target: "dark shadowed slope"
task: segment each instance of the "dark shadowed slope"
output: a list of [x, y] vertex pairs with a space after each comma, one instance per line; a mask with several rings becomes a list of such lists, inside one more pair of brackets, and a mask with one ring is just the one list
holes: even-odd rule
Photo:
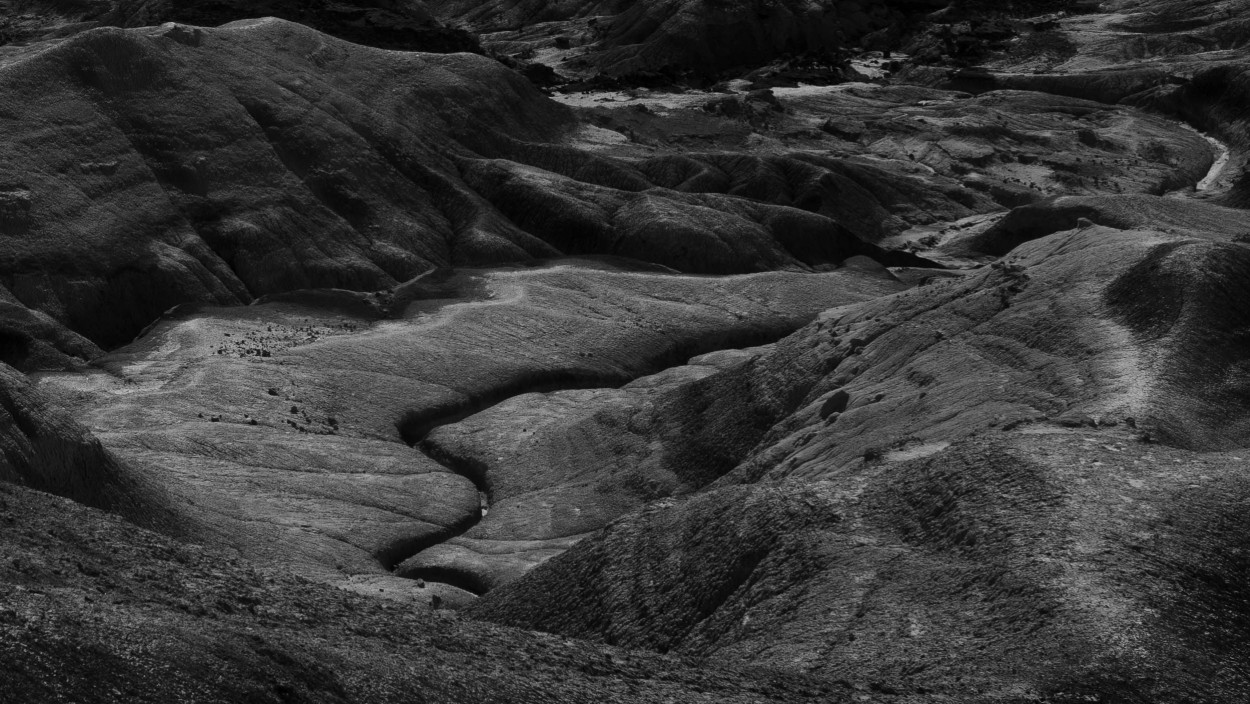
[[924, 3], [888, 2], [857, 3], [786, 0], [775, 2], [751, 2], [744, 0], [645, 0], [638, 2], [591, 0], [552, 3], [529, 0], [513, 3], [484, 2], [480, 0], [452, 0], [429, 8], [443, 20], [483, 33], [485, 44], [497, 52], [546, 61], [556, 69], [574, 75], [599, 73], [616, 76], [663, 70], [709, 76], [728, 69], [756, 66], [785, 55], [814, 54], [830, 57], [873, 31], [897, 30], [905, 18], [900, 8]]
[[35, 389], [25, 377], [6, 365], [0, 365], [0, 481], [19, 484], [68, 497], [80, 503], [114, 512], [149, 527], [177, 533], [178, 527], [159, 479], [136, 473], [122, 463], [67, 412]]

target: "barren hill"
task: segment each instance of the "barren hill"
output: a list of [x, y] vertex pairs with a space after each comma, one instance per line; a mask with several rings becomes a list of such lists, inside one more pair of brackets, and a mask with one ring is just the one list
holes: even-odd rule
[[366, 45], [395, 49], [444, 53], [466, 51], [481, 53], [481, 48], [474, 34], [448, 27], [436, 19], [421, 0], [372, 0], [364, 2], [269, 0], [243, 2], [235, 0], [6, 0], [0, 3], [0, 44], [23, 43], [67, 36], [101, 26], [136, 27], [156, 25], [171, 21], [212, 27], [233, 21], [271, 16], [303, 23], [335, 36]]
[[[38, 3], [9, 3], [0, 63], [0, 702], [247, 701], [1244, 702], [1250, 689], [1245, 512], [1250, 315], [1244, 2], [972, 3], [463, 2], [266, 4], [210, 3]], [[575, 80], [554, 90], [527, 62], [549, 63]]]

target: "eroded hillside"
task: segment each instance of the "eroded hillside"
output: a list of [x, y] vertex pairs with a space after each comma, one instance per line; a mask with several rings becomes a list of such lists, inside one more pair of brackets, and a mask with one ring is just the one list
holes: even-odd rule
[[[10, 3], [0, 73], [0, 539], [0, 701], [587, 701], [1242, 702], [1249, 691], [1243, 464], [1249, 461], [1246, 68], [1244, 2], [1144, 0], [1107, 3], [758, 3], [664, 2], [280, 4], [264, 19], [233, 3]], [[473, 31], [489, 54], [403, 52], [477, 47]]]

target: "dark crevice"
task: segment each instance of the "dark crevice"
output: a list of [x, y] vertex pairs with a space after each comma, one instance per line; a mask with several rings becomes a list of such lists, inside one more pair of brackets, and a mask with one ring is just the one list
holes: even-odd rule
[[637, 379], [655, 374], [673, 367], [685, 365], [690, 358], [713, 352], [770, 344], [791, 334], [807, 324], [808, 320], [794, 323], [775, 325], [765, 329], [735, 330], [678, 343], [652, 356], [633, 371], [619, 370], [607, 371], [585, 370], [544, 370], [521, 373], [497, 386], [459, 402], [408, 412], [396, 424], [401, 437], [409, 445], [417, 446], [436, 427], [458, 422], [514, 397], [526, 394], [583, 389], [618, 388]]
[[491, 589], [482, 577], [467, 570], [454, 567], [442, 566], [430, 566], [407, 571], [402, 576], [409, 579], [421, 579], [427, 582], [435, 582], [458, 588], [481, 597]]
[[396, 540], [374, 553], [374, 556], [383, 567], [389, 571], [393, 571], [405, 560], [431, 547], [448, 541], [468, 531], [480, 521], [482, 514], [480, 510], [475, 514], [469, 514], [456, 523], [441, 530], [435, 531], [424, 535]]
[[[415, 446], [419, 451], [473, 483], [478, 492], [482, 509], [488, 509], [492, 499], [492, 491], [487, 478], [487, 469], [484, 463], [472, 458], [459, 458], [427, 441], [424, 441]], [[480, 510], [479, 519], [486, 514]], [[484, 502], [480, 498], [485, 497]]]
[[0, 362], [20, 369], [30, 353], [33, 342], [31, 335], [22, 331], [0, 329]]
[[[737, 330], [679, 343], [655, 355], [631, 374], [623, 370], [609, 373], [580, 370], [560, 370], [524, 373], [485, 392], [460, 402], [407, 412], [396, 425], [403, 440], [434, 461], [473, 483], [482, 498], [480, 509], [443, 531], [394, 544], [377, 556], [385, 568], [393, 572], [400, 565], [425, 550], [464, 534], [476, 526], [487, 513], [493, 497], [486, 465], [476, 459], [455, 456], [428, 441], [427, 437], [436, 428], [462, 421], [519, 395], [585, 389], [614, 389], [640, 378], [688, 363], [690, 358], [717, 351], [737, 349], [773, 343], [793, 333], [808, 321], [786, 325], [778, 325], [768, 329]], [[404, 569], [402, 577], [444, 583], [481, 595], [491, 588], [483, 578], [464, 569], [442, 566]]]
[[858, 247], [861, 255], [871, 258], [888, 267], [906, 267], [936, 269], [948, 269], [948, 266], [905, 250], [887, 250], [877, 245], [862, 241]]
[[481, 394], [457, 403], [431, 407], [406, 413], [397, 424], [401, 438], [407, 443], [420, 449], [427, 435], [437, 427], [458, 422], [514, 397], [530, 393], [545, 393], [568, 390], [600, 388], [615, 388], [629, 382], [634, 377], [609, 375], [577, 370], [558, 370], [526, 373], [514, 378]]

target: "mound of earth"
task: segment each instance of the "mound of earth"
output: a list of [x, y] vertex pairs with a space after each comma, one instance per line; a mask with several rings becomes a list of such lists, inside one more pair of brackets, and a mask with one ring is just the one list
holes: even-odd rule
[[1095, 224], [1123, 230], [1146, 228], [1228, 242], [1245, 242], [1250, 234], [1250, 212], [1196, 200], [1163, 199], [1149, 196], [1112, 196], [1063, 196], [1016, 208], [989, 227], [963, 237], [951, 238], [942, 245], [942, 249], [954, 254], [1003, 256], [1023, 243], [1062, 231]]
[[[664, 428], [660, 457], [682, 456], [685, 474], [709, 489], [690, 499], [651, 504], [517, 580], [489, 592], [470, 612], [489, 620], [617, 644], [751, 662], [784, 663], [892, 691], [1000, 702], [1004, 696], [1056, 698], [1072, 693], [1128, 701], [1178, 700], [1201, 691], [1208, 701], [1236, 701], [1248, 684], [1230, 665], [1248, 635], [1236, 619], [1213, 632], [1195, 624], [1225, 621], [1243, 601], [1224, 586], [1245, 568], [1240, 562], [1212, 562], [1189, 546], [1211, 543], [1240, 555], [1242, 535], [1222, 517], [1196, 527], [1215, 497], [1240, 496], [1247, 410], [1243, 385], [1244, 284], [1250, 253], [1242, 245], [1140, 230], [1089, 227], [1032, 241], [990, 269], [834, 311], [753, 359], [674, 391], [650, 421]], [[1180, 650], [1186, 653], [1186, 668], [1167, 666]]]
[[[523, 80], [482, 56], [386, 53], [341, 42], [291, 23], [268, 19], [212, 30], [178, 26], [133, 30], [99, 29], [81, 33], [50, 48], [25, 49], [10, 57], [0, 71], [7, 120], [0, 229], [6, 251], [2, 281], [15, 298], [107, 348], [127, 341], [162, 312], [181, 302], [244, 303], [267, 293], [316, 286], [383, 288], [453, 259], [455, 250], [472, 259], [491, 259], [489, 252], [551, 254], [553, 249], [509, 227], [489, 235], [473, 227], [473, 196], [442, 177], [472, 146], [557, 135], [566, 118]], [[515, 95], [512, 105], [468, 100], [473, 95]], [[63, 126], [50, 134], [37, 127], [46, 118]], [[405, 124], [384, 116], [403, 113]], [[320, 72], [317, 64], [340, 68]]]
[[733, 662], [774, 664], [845, 681], [856, 691], [887, 694], [895, 701], [1240, 701], [1249, 685], [1245, 673], [1245, 518], [1233, 504], [1246, 498], [1245, 451], [1194, 454], [1145, 443], [1124, 430], [1048, 430], [1044, 433], [1005, 433], [959, 442], [925, 459], [885, 456], [861, 467], [825, 472], [819, 481], [720, 488], [676, 504], [659, 504], [616, 523], [526, 577], [487, 596], [470, 611], [475, 616], [625, 646]]
[[[711, 195], [684, 195], [631, 182], [609, 189], [501, 158], [508, 154], [557, 156], [553, 168], [594, 161], [560, 158], [561, 150], [531, 147], [561, 139], [575, 124], [568, 110], [542, 96], [518, 75], [481, 56], [388, 53], [347, 44], [290, 23], [269, 19], [212, 30], [177, 26], [145, 30], [97, 29], [77, 35], [50, 49], [18, 52], [0, 70], [8, 112], [0, 208], [5, 256], [0, 279], [16, 301], [106, 348], [126, 342], [162, 312], [181, 302], [239, 304], [267, 294], [312, 287], [384, 289], [438, 266], [487, 264], [575, 253], [625, 254], [703, 274], [826, 265], [868, 250], [831, 220], [794, 209]], [[71, 357], [79, 352], [64, 334], [47, 341]], [[39, 127], [47, 118], [63, 125], [51, 133]]]
[[4, 684], [0, 697], [4, 703], [72, 701], [93, 703], [166, 702], [538, 702], [561, 701], [646, 702], [662, 701], [735, 702], [849, 701], [840, 683], [790, 672], [713, 665], [497, 627], [325, 586], [253, 564], [229, 553], [171, 539], [65, 500], [0, 482], [0, 549], [0, 648]]
[[477, 38], [468, 32], [448, 27], [436, 20], [421, 0], [372, 0], [365, 2], [319, 0], [298, 2], [294, 0], [176, 0], [8, 0], [0, 3], [0, 45], [17, 44], [65, 36], [96, 27], [139, 27], [174, 22], [213, 26], [241, 20], [270, 16], [302, 23], [325, 33], [361, 44], [390, 49], [444, 53], [464, 51], [482, 53]]

